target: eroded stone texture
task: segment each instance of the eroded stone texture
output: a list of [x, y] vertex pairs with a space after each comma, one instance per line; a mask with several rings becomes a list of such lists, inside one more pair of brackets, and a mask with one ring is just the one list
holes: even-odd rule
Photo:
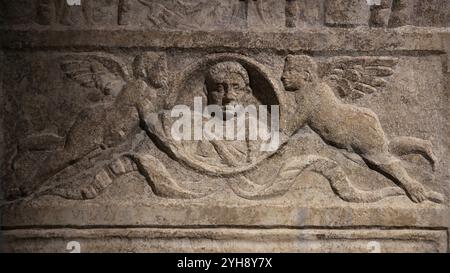
[[[149, 0], [81, 1], [81, 6], [69, 6], [64, 1], [41, 0], [37, 1], [0, 1], [1, 27], [1, 137], [2, 225], [6, 252], [65, 252], [67, 242], [78, 241], [85, 252], [113, 251], [124, 252], [227, 251], [249, 252], [270, 251], [309, 252], [448, 252], [450, 156], [449, 127], [449, 48], [450, 42], [448, 1], [354, 0], [327, 1], [291, 0], [167, 1]], [[170, 114], [174, 107], [182, 105], [194, 110], [197, 102], [224, 110], [233, 105], [279, 107], [280, 146], [268, 150], [270, 140], [251, 139], [251, 131], [245, 131], [241, 140], [220, 140], [211, 135], [195, 140], [178, 140], [172, 132], [179, 119]], [[198, 123], [206, 127], [209, 118], [200, 115]], [[254, 121], [248, 116], [241, 127]]]

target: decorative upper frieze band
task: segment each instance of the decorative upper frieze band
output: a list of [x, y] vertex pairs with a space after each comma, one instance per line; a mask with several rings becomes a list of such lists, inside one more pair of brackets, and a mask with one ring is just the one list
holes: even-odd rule
[[450, 23], [449, 16], [450, 2], [445, 0], [422, 1], [418, 0], [277, 0], [170, 0], [164, 1], [152, 0], [16, 0], [0, 0], [0, 24], [9, 25], [62, 26], [74, 28], [80, 27], [87, 28], [97, 25], [108, 28], [119, 25], [133, 26], [146, 29], [183, 30], [189, 29], [202, 30], [248, 29], [260, 31], [324, 26], [331, 27], [354, 27], [358, 26], [385, 27], [398, 27], [409, 25], [424, 27], [448, 27]]

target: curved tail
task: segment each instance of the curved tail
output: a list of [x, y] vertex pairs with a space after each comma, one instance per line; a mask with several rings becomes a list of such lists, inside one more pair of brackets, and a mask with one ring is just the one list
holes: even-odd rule
[[[323, 175], [329, 182], [334, 192], [344, 201], [359, 203], [365, 203], [376, 202], [390, 196], [395, 196], [404, 195], [404, 191], [398, 187], [389, 187], [378, 190], [370, 191], [359, 190], [353, 186], [345, 173], [336, 162], [326, 158], [314, 155], [308, 155], [299, 157], [292, 158], [288, 163], [284, 164], [278, 173], [278, 178], [272, 183], [262, 186], [255, 186], [255, 184], [242, 177], [240, 180], [236, 180], [230, 183], [230, 186], [236, 194], [244, 198], [254, 200], [259, 199], [263, 199], [282, 195], [288, 192], [295, 182], [297, 177], [306, 171], [311, 171]], [[250, 192], [243, 189], [244, 187], [256, 189]]]

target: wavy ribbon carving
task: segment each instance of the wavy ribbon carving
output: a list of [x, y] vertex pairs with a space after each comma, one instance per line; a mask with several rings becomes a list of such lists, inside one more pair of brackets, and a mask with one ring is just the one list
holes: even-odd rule
[[[258, 186], [242, 176], [240, 179], [230, 182], [230, 186], [235, 193], [240, 196], [247, 199], [266, 199], [286, 194], [297, 180], [300, 175], [307, 171], [315, 172], [324, 176], [329, 182], [334, 192], [344, 201], [359, 203], [363, 203], [376, 202], [390, 196], [395, 196], [404, 195], [403, 189], [396, 187], [389, 187], [378, 190], [370, 191], [361, 190], [354, 187], [343, 170], [335, 161], [316, 155], [306, 155], [292, 158], [289, 162], [285, 163], [279, 171], [277, 178], [273, 182], [263, 186]], [[256, 191], [251, 192], [243, 190], [243, 184], [247, 184], [246, 187], [258, 187]], [[254, 185], [247, 185], [250, 183]]]

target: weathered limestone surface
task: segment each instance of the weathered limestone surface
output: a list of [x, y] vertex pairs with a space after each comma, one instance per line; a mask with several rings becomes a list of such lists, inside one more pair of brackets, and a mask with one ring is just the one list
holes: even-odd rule
[[[79, 241], [82, 252], [392, 252], [449, 252], [450, 138], [449, 86], [450, 66], [450, 0], [388, 0], [244, 0], [81, 0], [81, 6], [70, 6], [61, 0], [0, 0], [0, 159], [2, 248], [8, 252], [68, 252], [67, 243]], [[170, 130], [177, 122], [169, 113], [177, 105], [194, 106], [195, 97], [201, 98], [203, 105], [218, 105], [220, 109], [233, 104], [280, 106], [280, 145], [270, 151], [261, 149], [266, 143], [262, 140], [239, 140], [176, 140]]]

